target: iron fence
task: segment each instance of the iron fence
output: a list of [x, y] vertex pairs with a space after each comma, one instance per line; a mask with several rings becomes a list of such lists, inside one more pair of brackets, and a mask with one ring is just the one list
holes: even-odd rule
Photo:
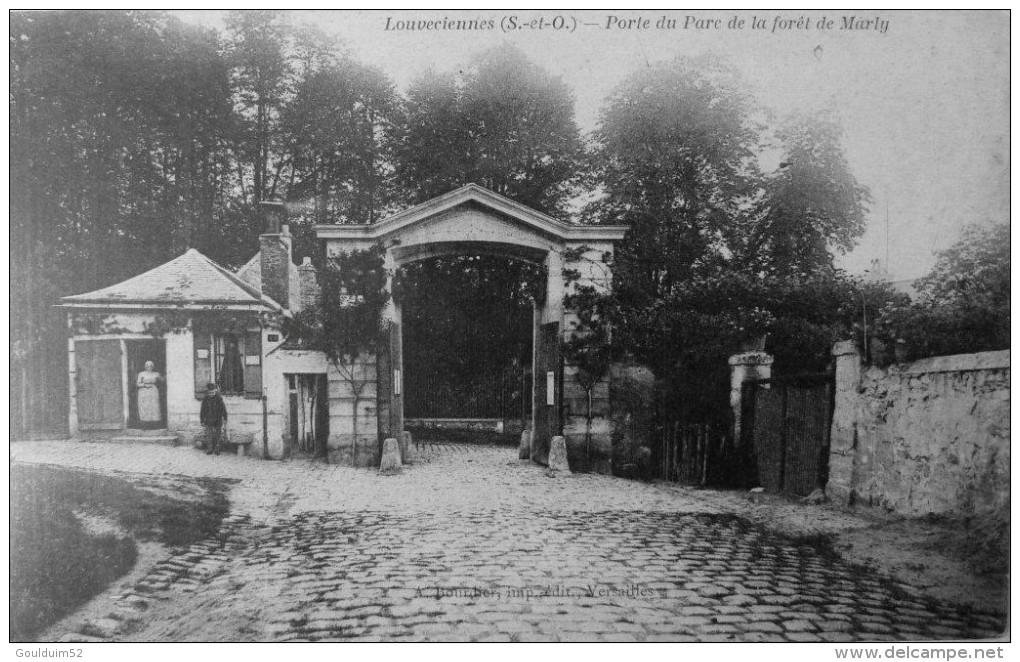
[[454, 379], [449, 376], [432, 372], [408, 372], [404, 379], [405, 401], [405, 417], [410, 418], [456, 418], [527, 419], [531, 410], [531, 393], [530, 372], [508, 370], [485, 372], [471, 375], [469, 379]]

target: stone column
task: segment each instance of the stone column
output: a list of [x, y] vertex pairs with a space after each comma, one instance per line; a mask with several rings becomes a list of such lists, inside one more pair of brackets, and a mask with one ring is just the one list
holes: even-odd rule
[[730, 402], [734, 417], [734, 444], [739, 445], [741, 440], [742, 422], [742, 396], [743, 386], [745, 382], [771, 378], [771, 366], [774, 360], [772, 356], [762, 351], [751, 351], [731, 356], [728, 361], [731, 372], [731, 383]]
[[77, 410], [77, 397], [76, 378], [77, 372], [74, 335], [73, 313], [69, 312], [67, 316], [68, 336], [67, 344], [68, 352], [68, 375], [69, 379], [68, 418], [69, 433], [72, 438], [77, 438], [79, 433], [78, 427]]
[[542, 312], [542, 323], [556, 322], [562, 324], [563, 310], [563, 299], [565, 292], [562, 272], [564, 264], [562, 255], [556, 250], [550, 250], [546, 255], [545, 266], [547, 271], [546, 298]]
[[856, 413], [857, 401], [861, 380], [861, 356], [854, 341], [840, 341], [833, 346], [832, 352], [836, 360], [834, 408], [830, 436], [829, 474], [825, 491], [830, 500], [845, 505], [850, 503], [853, 486], [854, 459], [857, 436]]

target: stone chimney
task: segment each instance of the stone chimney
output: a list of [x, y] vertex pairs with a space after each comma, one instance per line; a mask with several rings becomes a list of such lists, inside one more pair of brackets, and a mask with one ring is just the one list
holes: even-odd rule
[[300, 310], [309, 310], [318, 305], [319, 295], [319, 287], [317, 281], [317, 274], [315, 266], [312, 263], [310, 257], [306, 256], [298, 267], [300, 283]]
[[260, 267], [262, 292], [285, 308], [290, 307], [289, 294], [290, 290], [289, 275], [291, 260], [291, 238], [288, 227], [284, 223], [286, 214], [283, 202], [263, 201], [261, 205], [264, 229], [264, 233], [260, 235]]

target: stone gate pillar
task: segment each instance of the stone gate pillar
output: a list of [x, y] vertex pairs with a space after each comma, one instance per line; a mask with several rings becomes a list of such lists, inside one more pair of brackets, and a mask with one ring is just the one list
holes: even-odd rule
[[393, 283], [397, 268], [397, 263], [391, 246], [386, 251], [384, 257], [384, 267], [387, 273], [386, 290], [390, 295], [382, 314], [383, 335], [377, 351], [377, 369], [376, 410], [378, 430], [377, 450], [381, 458], [383, 440], [390, 438], [401, 439], [404, 433], [403, 412], [403, 382], [402, 317], [400, 304], [393, 295]]
[[[590, 395], [581, 384], [587, 382], [587, 375], [581, 375], [579, 367], [566, 360], [563, 369], [563, 431], [571, 470], [602, 473], [613, 473], [613, 450], [614, 422], [611, 407], [611, 371], [607, 371], [592, 387]], [[613, 243], [605, 241], [567, 242], [568, 259], [564, 260], [555, 277], [561, 287], [560, 298], [579, 287], [592, 287], [599, 292], [608, 292], [612, 286], [611, 260], [606, 259], [614, 250]], [[565, 306], [562, 311], [562, 326], [561, 341], [568, 341], [573, 337], [578, 319], [576, 312]], [[564, 268], [578, 277], [569, 287], [565, 283]], [[550, 281], [554, 277], [550, 271]]]
[[830, 436], [829, 475], [825, 490], [829, 499], [835, 502], [845, 504], [849, 503], [854, 469], [854, 449], [856, 441], [856, 411], [857, 399], [861, 381], [861, 356], [854, 341], [842, 341], [834, 344], [832, 353], [836, 360], [834, 405]]
[[751, 351], [731, 356], [728, 361], [730, 366], [731, 376], [730, 404], [734, 419], [734, 444], [739, 445], [741, 441], [742, 425], [742, 400], [743, 386], [745, 382], [771, 378], [771, 368], [774, 358], [769, 354], [763, 351]]
[[551, 439], [561, 434], [562, 420], [563, 377], [560, 344], [563, 328], [563, 301], [564, 291], [562, 275], [563, 265], [562, 255], [557, 250], [549, 250], [545, 256], [544, 267], [547, 273], [544, 300], [540, 308], [536, 308], [533, 341], [533, 396], [531, 431], [531, 458], [542, 465], [547, 462]]

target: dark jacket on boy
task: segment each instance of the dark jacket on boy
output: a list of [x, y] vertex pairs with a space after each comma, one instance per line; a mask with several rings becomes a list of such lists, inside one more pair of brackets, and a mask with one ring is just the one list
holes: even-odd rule
[[215, 427], [219, 427], [226, 421], [228, 417], [225, 405], [221, 396], [214, 391], [203, 398], [200, 413], [200, 420], [201, 424]]

